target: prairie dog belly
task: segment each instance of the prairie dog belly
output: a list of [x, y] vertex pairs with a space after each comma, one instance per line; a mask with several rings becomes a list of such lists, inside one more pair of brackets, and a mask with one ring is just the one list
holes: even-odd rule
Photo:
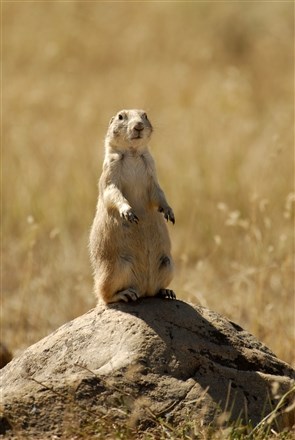
[[140, 218], [138, 224], [131, 224], [124, 220], [122, 226], [118, 226], [117, 230], [118, 244], [117, 254], [120, 259], [123, 266], [129, 267], [133, 274], [137, 290], [141, 291], [142, 295], [153, 296], [157, 290], [162, 286], [159, 280], [159, 274], [163, 268], [165, 270], [173, 271], [173, 264], [170, 247], [170, 240], [166, 224], [160, 213], [151, 208], [145, 211], [144, 217]]

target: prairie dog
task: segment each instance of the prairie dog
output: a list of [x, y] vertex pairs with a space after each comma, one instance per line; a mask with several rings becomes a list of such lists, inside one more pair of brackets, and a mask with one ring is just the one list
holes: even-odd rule
[[90, 235], [89, 245], [91, 261], [94, 273], [95, 294], [106, 303], [134, 301], [141, 297], [157, 295], [174, 299], [176, 294], [167, 288], [173, 277], [173, 261], [171, 255], [171, 246], [165, 219], [175, 223], [174, 212], [168, 204], [157, 179], [155, 164], [148, 147], [153, 128], [144, 110], [121, 110], [111, 119], [105, 140], [105, 155], [102, 174], [99, 181], [99, 193], [96, 212]]

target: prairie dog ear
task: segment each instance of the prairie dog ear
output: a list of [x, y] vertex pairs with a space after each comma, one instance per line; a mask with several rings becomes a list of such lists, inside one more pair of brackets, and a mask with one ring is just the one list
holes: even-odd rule
[[115, 117], [116, 116], [113, 116], [110, 121], [109, 123], [109, 127], [113, 121]]

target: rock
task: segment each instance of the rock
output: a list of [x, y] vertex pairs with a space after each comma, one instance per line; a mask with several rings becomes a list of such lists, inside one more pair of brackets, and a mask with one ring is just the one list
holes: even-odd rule
[[66, 324], [28, 349], [1, 370], [1, 387], [3, 412], [0, 424], [0, 433], [8, 437], [23, 432], [30, 438], [46, 438], [45, 433], [50, 437], [74, 430], [100, 429], [103, 423], [114, 423], [144, 429], [157, 423], [159, 417], [172, 426], [193, 418], [204, 424], [210, 423], [223, 413], [223, 418], [257, 424], [272, 410], [281, 396], [289, 390], [293, 383], [294, 371], [287, 364], [280, 360], [265, 346], [243, 329], [213, 311], [178, 301], [146, 298], [134, 303], [106, 305], [99, 305], [84, 315]]

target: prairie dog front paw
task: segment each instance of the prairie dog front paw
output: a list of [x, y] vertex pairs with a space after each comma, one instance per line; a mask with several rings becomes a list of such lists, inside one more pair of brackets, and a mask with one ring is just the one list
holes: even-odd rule
[[132, 223], [136, 223], [137, 224], [139, 220], [135, 213], [134, 212], [130, 207], [129, 209], [123, 210], [120, 214], [123, 219], [128, 221]]
[[167, 206], [166, 207], [162, 207], [160, 206], [158, 210], [160, 212], [164, 214], [164, 218], [168, 221], [166, 222], [171, 221], [174, 225], [175, 223], [175, 218], [174, 213], [171, 207]]

